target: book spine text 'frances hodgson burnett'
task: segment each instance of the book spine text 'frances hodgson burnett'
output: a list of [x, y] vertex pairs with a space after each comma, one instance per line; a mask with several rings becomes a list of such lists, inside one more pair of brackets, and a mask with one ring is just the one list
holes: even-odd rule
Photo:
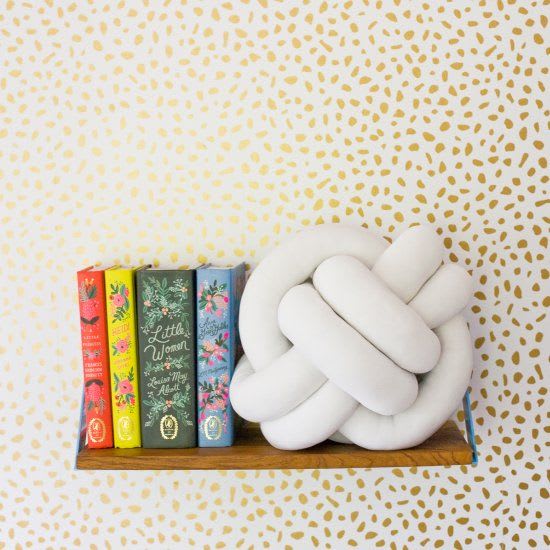
[[104, 286], [104, 271], [90, 267], [77, 272], [77, 278], [83, 364], [84, 394], [84, 404], [86, 420], [86, 436], [87, 444], [90, 449], [109, 448], [113, 446], [112, 421], [109, 376], [109, 359], [106, 322], [105, 291]]

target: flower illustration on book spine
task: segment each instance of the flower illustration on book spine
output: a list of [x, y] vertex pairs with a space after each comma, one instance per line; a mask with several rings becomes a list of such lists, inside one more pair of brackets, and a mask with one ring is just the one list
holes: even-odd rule
[[113, 356], [121, 355], [127, 352], [130, 347], [130, 339], [131, 338], [128, 337], [124, 338], [118, 338], [114, 344], [112, 344]]
[[159, 279], [155, 278], [149, 278], [144, 281], [141, 299], [142, 301], [144, 323], [141, 328], [147, 334], [150, 330], [156, 326], [158, 322], [164, 319], [176, 319], [180, 320], [188, 325], [189, 322], [186, 302], [188, 298], [188, 287], [186, 282], [181, 278], [176, 279], [169, 285], [166, 278]]
[[219, 335], [214, 341], [208, 340], [203, 341], [199, 353], [199, 361], [201, 364], [205, 363], [210, 366], [214, 365], [215, 362], [226, 362], [226, 356], [229, 350], [228, 346], [229, 332], [225, 332]]
[[84, 279], [80, 285], [79, 290], [80, 309], [81, 315], [80, 319], [83, 324], [88, 326], [95, 325], [99, 319], [99, 308], [100, 306], [97, 297], [97, 287], [95, 281], [92, 279]]
[[111, 310], [112, 320], [113, 323], [125, 320], [129, 318], [129, 310], [130, 306], [129, 297], [129, 289], [124, 283], [117, 282], [110, 284], [109, 302]]
[[197, 293], [199, 310], [216, 315], [217, 317], [221, 317], [228, 306], [229, 301], [227, 289], [227, 285], [224, 283], [218, 284], [216, 279], [212, 284], [206, 283], [202, 283], [199, 288]]
[[186, 384], [182, 391], [174, 393], [172, 397], [168, 399], [161, 395], [155, 395], [151, 391], [147, 398], [142, 402], [149, 407], [144, 425], [148, 427], [154, 426], [161, 416], [169, 412], [176, 414], [185, 425], [192, 427], [193, 423], [186, 408], [189, 404], [190, 398], [190, 385]]
[[209, 412], [215, 413], [216, 412], [222, 414], [223, 424], [223, 431], [226, 432], [227, 428], [227, 414], [229, 387], [229, 379], [227, 374], [223, 374], [218, 377], [211, 377], [199, 383], [199, 423], [202, 424], [207, 418]]
[[114, 386], [115, 398], [116, 406], [121, 410], [125, 409], [127, 406], [131, 411], [135, 405], [136, 401], [133, 384], [134, 378], [134, 371], [133, 366], [126, 377], [119, 376], [117, 373], [113, 373], [115, 385]]
[[146, 361], [143, 371], [146, 376], [148, 376], [153, 373], [166, 372], [176, 369], [188, 368], [188, 366], [186, 362], [183, 357], [173, 357], [169, 356], [159, 362]]
[[189, 380], [189, 373], [193, 366], [189, 345], [191, 334], [191, 322], [189, 306], [191, 295], [189, 291], [189, 281], [182, 277], [171, 279], [161, 276], [143, 276], [139, 299], [142, 315], [140, 319], [141, 334], [145, 336], [143, 352], [147, 358], [142, 363], [142, 373], [145, 393], [143, 399], [142, 419], [144, 428], [153, 428], [160, 431], [162, 439], [174, 439], [182, 426], [193, 426], [194, 422], [190, 410], [192, 390]]

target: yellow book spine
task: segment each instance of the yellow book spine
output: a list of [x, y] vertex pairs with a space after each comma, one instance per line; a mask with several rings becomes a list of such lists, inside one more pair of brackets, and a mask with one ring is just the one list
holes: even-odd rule
[[107, 310], [107, 317], [110, 360], [110, 371], [114, 445], [118, 448], [132, 448], [141, 446], [139, 398], [139, 374], [137, 332], [135, 306], [135, 270], [124, 268], [113, 268], [105, 271], [105, 282]]

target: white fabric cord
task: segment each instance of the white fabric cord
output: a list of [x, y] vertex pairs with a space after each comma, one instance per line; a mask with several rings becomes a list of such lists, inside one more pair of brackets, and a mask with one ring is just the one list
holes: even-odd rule
[[230, 397], [234, 408], [244, 419], [260, 422], [263, 434], [272, 445], [282, 449], [300, 449], [314, 445], [328, 438], [373, 449], [397, 449], [419, 444], [435, 432], [455, 410], [467, 388], [472, 368], [472, 351], [469, 332], [460, 314], [472, 294], [471, 280], [467, 272], [456, 264], [442, 265], [443, 247], [440, 238], [431, 228], [418, 226], [405, 231], [392, 245], [366, 229], [341, 225], [322, 225], [302, 232], [272, 251], [252, 273], [242, 298], [239, 325], [245, 354], [239, 363], [231, 384]]

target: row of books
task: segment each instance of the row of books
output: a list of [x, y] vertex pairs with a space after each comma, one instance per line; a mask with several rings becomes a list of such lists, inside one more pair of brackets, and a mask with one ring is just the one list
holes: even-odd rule
[[245, 264], [229, 268], [219, 268], [206, 265], [193, 269], [154, 269], [149, 266], [130, 268], [115, 266], [107, 269], [87, 268], [77, 273], [84, 377], [84, 405], [86, 417], [86, 439], [89, 448], [120, 447], [173, 448], [229, 446], [233, 444], [237, 418], [230, 407], [229, 385], [235, 364], [241, 352], [238, 331], [238, 309], [245, 282]]

